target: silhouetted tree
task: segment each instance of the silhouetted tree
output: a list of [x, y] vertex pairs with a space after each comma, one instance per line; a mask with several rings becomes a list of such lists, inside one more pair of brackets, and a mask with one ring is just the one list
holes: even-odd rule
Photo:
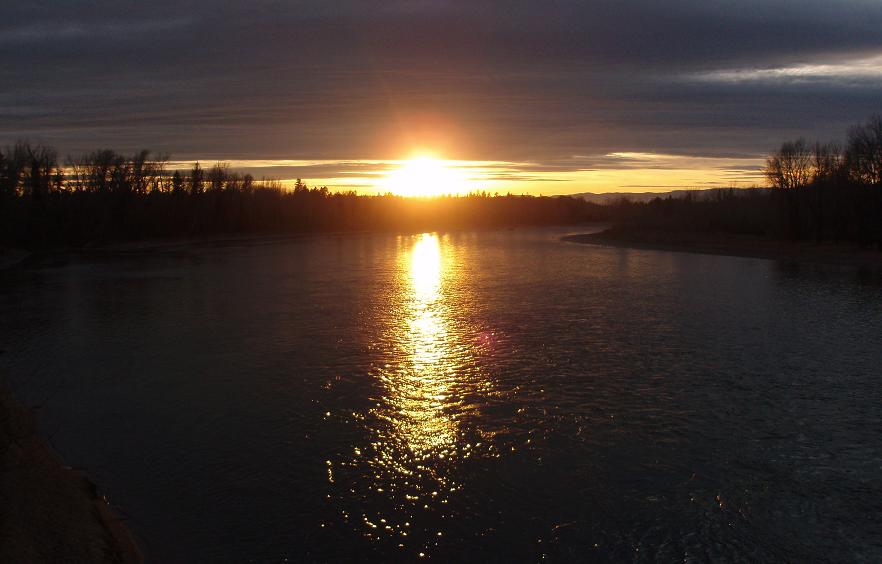
[[763, 173], [773, 187], [781, 189], [795, 189], [806, 185], [813, 178], [813, 153], [804, 139], [793, 141], [784, 142], [778, 151], [768, 156]]
[[815, 182], [825, 180], [834, 179], [843, 172], [844, 162], [844, 155], [839, 144], [832, 142], [825, 143], [815, 142], [813, 150], [812, 175], [812, 181]]
[[20, 182], [25, 172], [28, 158], [28, 152], [27, 144], [23, 142], [18, 142], [11, 148], [7, 148], [6, 157], [5, 174], [6, 192], [16, 195], [20, 193]]
[[0, 150], [0, 195], [6, 194], [12, 192], [10, 185], [8, 174], [8, 164], [7, 159], [2, 150]]
[[197, 195], [201, 193], [203, 189], [203, 185], [204, 173], [198, 161], [197, 161], [191, 170], [190, 175], [190, 191], [192, 195]]
[[784, 191], [784, 197], [788, 213], [790, 231], [798, 239], [801, 235], [801, 229], [799, 197], [794, 191], [807, 185], [812, 179], [814, 175], [813, 165], [814, 157], [812, 150], [803, 138], [796, 141], [788, 141], [783, 143], [778, 151], [773, 153], [767, 158], [765, 167], [763, 171], [770, 184], [775, 188]]
[[39, 199], [49, 194], [55, 174], [57, 163], [57, 157], [55, 151], [41, 145], [34, 146], [23, 144], [27, 162], [22, 186], [24, 195], [29, 195], [35, 199]]
[[208, 185], [208, 190], [213, 191], [221, 191], [224, 187], [229, 177], [228, 170], [228, 164], [224, 163], [216, 163], [212, 168], [208, 170], [206, 177]]
[[882, 243], [882, 183], [879, 178], [882, 140], [882, 121], [876, 116], [867, 123], [851, 130], [844, 154], [837, 144], [808, 143], [804, 140], [786, 142], [768, 158], [763, 170], [773, 189], [719, 190], [706, 197], [666, 198], [640, 204], [622, 200], [603, 207], [574, 197], [501, 196], [480, 190], [463, 197], [407, 198], [392, 195], [358, 196], [353, 191], [332, 193], [325, 187], [312, 189], [300, 178], [289, 191], [279, 180], [259, 179], [230, 170], [228, 164], [217, 163], [205, 172], [197, 162], [189, 171], [164, 172], [167, 158], [141, 151], [129, 157], [107, 149], [67, 158], [64, 168], [59, 166], [53, 149], [21, 142], [0, 152], [0, 244], [32, 246], [80, 244], [95, 241], [232, 232], [285, 232], [363, 230], [413, 230], [555, 224], [612, 218], [625, 225], [662, 230], [737, 233], [855, 241], [865, 245]]
[[184, 189], [184, 183], [183, 178], [179, 170], [175, 170], [172, 176], [171, 186], [172, 188], [172, 193], [177, 194], [182, 194]]
[[850, 174], [855, 181], [866, 184], [877, 186], [882, 186], [882, 116], [874, 115], [864, 124], [852, 127], [849, 131], [846, 158]]

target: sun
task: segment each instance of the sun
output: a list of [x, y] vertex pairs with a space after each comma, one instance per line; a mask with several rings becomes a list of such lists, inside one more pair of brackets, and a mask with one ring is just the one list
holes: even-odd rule
[[430, 197], [448, 194], [463, 194], [467, 189], [467, 177], [454, 161], [448, 161], [428, 155], [419, 155], [408, 159], [396, 162], [398, 166], [387, 174], [382, 183], [385, 190], [397, 195], [416, 197]]

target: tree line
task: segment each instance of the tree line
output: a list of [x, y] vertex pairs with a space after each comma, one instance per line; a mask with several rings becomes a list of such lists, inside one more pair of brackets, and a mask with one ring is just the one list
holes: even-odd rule
[[311, 188], [300, 180], [289, 190], [276, 180], [256, 179], [221, 162], [205, 169], [197, 162], [188, 170], [169, 170], [169, 157], [144, 151], [128, 156], [109, 150], [95, 151], [60, 163], [55, 149], [22, 141], [0, 152], [0, 246], [32, 248], [65, 247], [157, 237], [181, 237], [231, 233], [290, 233], [323, 231], [412, 230], [543, 225], [612, 220], [623, 229], [759, 235], [783, 239], [857, 243], [882, 248], [882, 116], [875, 116], [848, 130], [845, 143], [794, 140], [785, 142], [769, 155], [762, 170], [771, 188], [716, 190], [711, 197], [658, 198], [647, 203], [617, 202], [610, 205], [592, 204], [580, 198], [475, 194], [424, 199], [388, 195], [368, 196]]
[[848, 130], [845, 143], [798, 140], [786, 141], [768, 155], [762, 170], [770, 188], [716, 190], [711, 197], [659, 198], [645, 204], [617, 203], [612, 215], [618, 218], [620, 228], [759, 235], [773, 238], [822, 242], [851, 242], [866, 246], [882, 246], [882, 117], [878, 115]]
[[845, 146], [835, 142], [808, 142], [804, 139], [785, 142], [767, 158], [763, 171], [770, 184], [783, 199], [788, 214], [787, 223], [791, 236], [797, 239], [834, 240], [853, 240], [865, 244], [882, 244], [882, 116], [875, 115], [865, 123], [849, 128]]
[[159, 237], [184, 237], [234, 233], [290, 233], [328, 231], [407, 230], [561, 224], [597, 220], [604, 216], [604, 208], [578, 198], [477, 194], [422, 199], [387, 195], [370, 196], [329, 191], [326, 187], [310, 188], [299, 179], [290, 190], [280, 182], [239, 173], [222, 162], [205, 169], [197, 162], [188, 170], [169, 170], [169, 157], [144, 151], [128, 156], [109, 150], [95, 151], [60, 163], [56, 151], [46, 146], [21, 142], [0, 152], [0, 245], [29, 248], [75, 247], [84, 245]]

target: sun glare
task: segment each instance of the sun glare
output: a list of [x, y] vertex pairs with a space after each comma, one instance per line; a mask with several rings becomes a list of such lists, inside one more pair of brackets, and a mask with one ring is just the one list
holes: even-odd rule
[[400, 161], [397, 167], [388, 173], [383, 184], [386, 190], [397, 195], [417, 197], [429, 197], [447, 194], [460, 194], [467, 191], [467, 178], [464, 172], [455, 166], [453, 162], [435, 158], [430, 156], [419, 156]]

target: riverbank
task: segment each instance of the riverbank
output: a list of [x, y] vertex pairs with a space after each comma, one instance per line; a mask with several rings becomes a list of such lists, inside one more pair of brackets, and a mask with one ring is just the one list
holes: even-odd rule
[[2, 247], [0, 247], [0, 270], [13, 267], [25, 261], [32, 253], [21, 249], [17, 249]]
[[125, 564], [142, 562], [143, 558], [129, 533], [112, 512], [93, 484], [63, 463], [39, 436], [33, 416], [12, 398], [8, 390], [0, 383], [0, 562], [80, 562]]
[[612, 228], [600, 232], [565, 236], [562, 240], [575, 243], [623, 247], [627, 248], [733, 256], [861, 268], [882, 271], [882, 251], [864, 249], [852, 244], [820, 244], [774, 240], [761, 237], [719, 234], [664, 232], [652, 230], [627, 230]]

